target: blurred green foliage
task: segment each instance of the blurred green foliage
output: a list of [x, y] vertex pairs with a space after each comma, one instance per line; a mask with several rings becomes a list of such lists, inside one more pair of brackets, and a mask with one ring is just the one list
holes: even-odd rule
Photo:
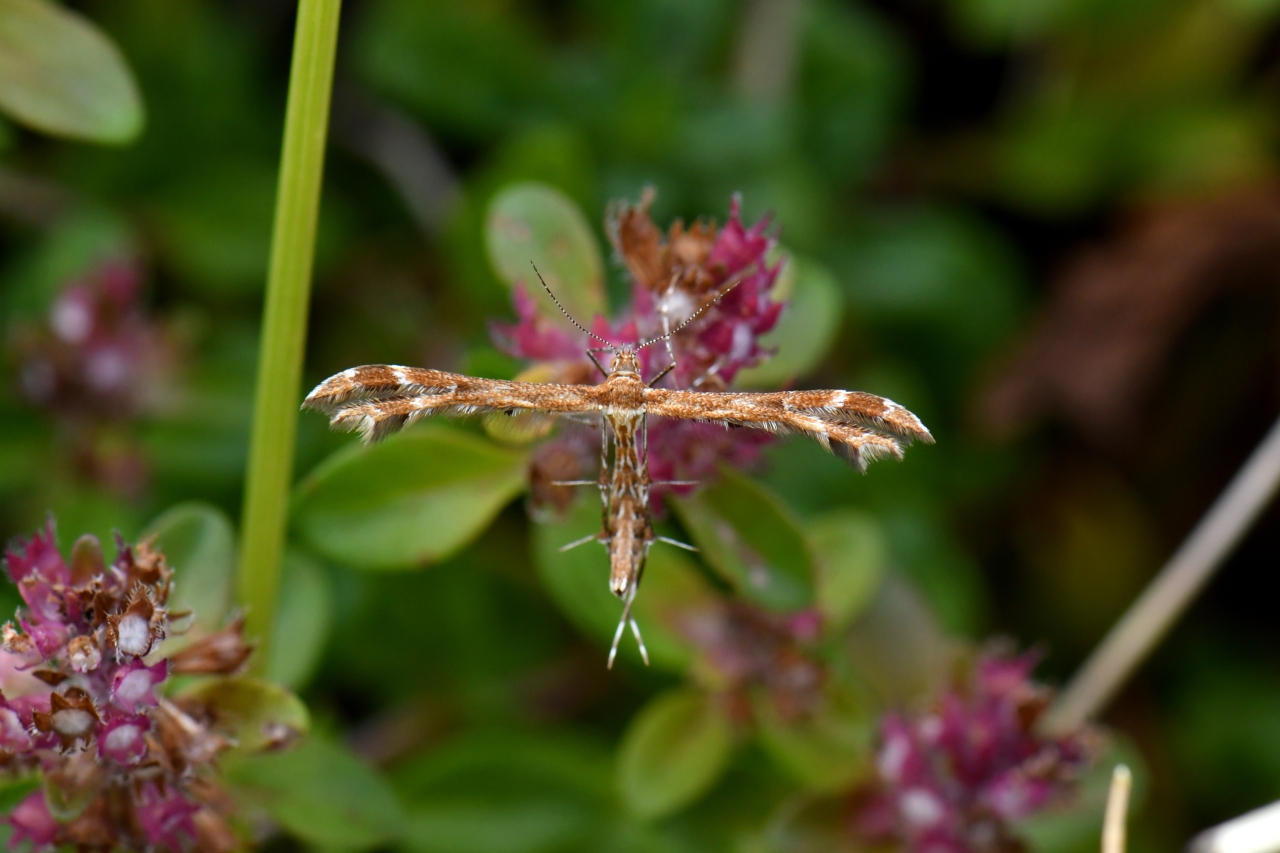
[[[760, 472], [727, 472], [713, 485], [670, 505], [661, 530], [701, 546], [697, 556], [656, 545], [636, 606], [654, 664], [646, 671], [624, 643], [618, 671], [602, 667], [619, 606], [606, 587], [607, 560], [596, 546], [556, 550], [599, 526], [593, 495], [561, 517], [532, 521], [523, 506], [526, 450], [471, 423], [425, 426], [366, 450], [305, 414], [270, 676], [305, 696], [320, 731], [294, 752], [228, 764], [246, 799], [309, 847], [420, 851], [781, 850], [838, 821], [823, 811], [867, 774], [876, 713], [918, 699], [945, 675], [946, 633], [975, 642], [995, 630], [1051, 642], [1049, 668], [1065, 675], [1155, 568], [1184, 525], [1122, 460], [1056, 432], [997, 446], [974, 425], [977, 390], [1030, 323], [1048, 267], [1043, 234], [1065, 245], [1139, 203], [1158, 205], [1265, 180], [1276, 173], [1275, 56], [1280, 8], [1268, 0], [953, 0], [940, 4], [806, 0], [788, 29], [751, 41], [769, 1], [572, 0], [568, 2], [370, 0], [349, 4], [343, 28], [307, 366], [311, 381], [356, 364], [387, 361], [511, 378], [521, 367], [491, 347], [486, 322], [511, 317], [510, 286], [531, 281], [531, 259], [579, 319], [626, 300], [626, 281], [598, 226], [607, 202], [656, 186], [655, 221], [725, 215], [731, 193], [742, 192], [747, 222], [770, 214], [780, 229], [792, 306], [769, 340], [778, 357], [741, 376], [743, 387], [847, 387], [888, 395], [920, 414], [939, 441], [859, 477], [811, 443], [776, 442]], [[8, 348], [0, 393], [0, 512], [7, 535], [30, 531], [52, 509], [63, 535], [155, 532], [179, 571], [177, 595], [212, 626], [224, 618], [245, 456], [292, 20], [291, 3], [196, 0], [88, 0], [71, 11], [36, 0], [0, 0], [0, 109], [35, 130], [132, 145], [107, 148], [52, 140], [13, 124], [0, 127], [0, 321], [7, 336], [43, 325], [60, 290], [107, 259], [128, 259], [145, 272], [148, 315], [169, 341], [172, 375], [155, 405], [120, 421], [66, 416], [24, 396], [21, 358]], [[1259, 804], [1280, 789], [1273, 664], [1252, 660], [1258, 647], [1182, 641], [1157, 662], [1157, 678], [1115, 718], [1159, 764], [1134, 849], [1178, 844], [1190, 830]], [[758, 689], [725, 706], [725, 681], [680, 628], [685, 613], [747, 601], [783, 612], [814, 606], [826, 623], [807, 650], [830, 674], [811, 718], [790, 720]], [[23, 113], [18, 73], [60, 73], [59, 56], [15, 53], [6, 37], [25, 11], [59, 21], [99, 47], [89, 125], [72, 127]], [[1028, 829], [1040, 850], [1089, 848], [1099, 802], [1092, 787], [1067, 830]], [[119, 459], [128, 451], [145, 460], [145, 487], [126, 493], [103, 481], [83, 459]], [[985, 84], [989, 101], [955, 119], [935, 102]], [[996, 87], [975, 71], [991, 61], [1003, 69]], [[59, 79], [33, 79], [50, 105]], [[134, 76], [147, 107], [129, 100]]]

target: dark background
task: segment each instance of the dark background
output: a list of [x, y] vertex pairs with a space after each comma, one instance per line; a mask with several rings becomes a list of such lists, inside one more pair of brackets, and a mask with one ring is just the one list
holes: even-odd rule
[[[305, 384], [356, 363], [406, 363], [500, 375], [516, 368], [489, 345], [486, 322], [512, 313], [483, 253], [483, 212], [492, 193], [513, 180], [541, 180], [562, 189], [597, 223], [607, 202], [656, 186], [655, 221], [725, 215], [731, 193], [742, 192], [747, 222], [769, 213], [786, 248], [825, 265], [839, 282], [844, 310], [837, 344], [802, 386], [863, 388], [903, 401], [928, 423], [939, 442], [858, 478], [799, 442], [775, 444], [761, 476], [803, 517], [840, 503], [872, 511], [885, 527], [895, 568], [918, 584], [948, 630], [975, 642], [1000, 633], [1045, 650], [1044, 678], [1064, 681], [1196, 522], [1269, 427], [1277, 409], [1280, 188], [1276, 181], [1280, 83], [1280, 6], [1270, 0], [907, 0], [774, 2], [349, 0], [344, 9]], [[131, 536], [166, 505], [198, 497], [238, 514], [294, 5], [278, 1], [116, 0], [73, 4], [117, 39], [144, 92], [149, 126], [137, 143], [117, 149], [62, 142], [0, 124], [0, 162], [44, 193], [0, 193], [0, 286], [10, 347], [0, 407], [0, 530], [29, 533], [51, 509], [64, 538], [117, 526]], [[619, 685], [595, 671], [598, 654], [524, 578], [525, 511], [519, 504], [506, 509], [489, 544], [424, 573], [369, 575], [326, 566], [334, 604], [325, 655], [303, 692], [321, 717], [357, 741], [393, 709], [428, 707], [412, 749], [428, 749], [473, 726], [543, 724], [613, 737], [660, 677], [633, 673]], [[1280, 621], [1276, 617], [1277, 510], [1271, 508], [1105, 718], [1139, 745], [1151, 784], [1135, 848], [1171, 849], [1194, 831], [1280, 796]], [[59, 289], [106, 257], [127, 257], [143, 275], [145, 312], [168, 343], [167, 403], [118, 416], [38, 404], [21, 393], [21, 330], [38, 327]], [[303, 415], [297, 465], [302, 474], [344, 441]], [[625, 293], [620, 266], [609, 265], [613, 293]]]

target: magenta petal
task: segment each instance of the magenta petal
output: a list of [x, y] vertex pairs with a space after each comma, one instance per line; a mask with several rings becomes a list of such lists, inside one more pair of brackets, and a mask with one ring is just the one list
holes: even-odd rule
[[166, 659], [148, 667], [140, 660], [135, 660], [117, 670], [112, 685], [112, 699], [115, 704], [128, 711], [135, 712], [141, 707], [154, 707], [159, 703], [153, 689], [167, 678], [168, 663]]
[[37, 531], [30, 540], [20, 547], [22, 551], [10, 550], [5, 559], [6, 567], [15, 585], [30, 576], [49, 584], [65, 584], [70, 582], [70, 573], [55, 543], [55, 526], [51, 516], [47, 521], [43, 531]]
[[69, 628], [58, 621], [39, 621], [32, 623], [23, 618], [20, 622], [23, 629], [30, 638], [41, 655], [47, 658], [54, 656], [66, 643], [69, 638]]
[[1029, 777], [1019, 770], [1015, 769], [1004, 773], [989, 783], [982, 792], [981, 799], [992, 812], [1007, 820], [1011, 820], [1031, 814], [1044, 806], [1050, 799], [1054, 791], [1054, 784], [1049, 780]]
[[18, 711], [8, 706], [4, 700], [0, 698], [0, 748], [16, 753], [24, 752], [32, 747], [32, 739]]
[[122, 764], [133, 764], [145, 755], [146, 749], [145, 735], [150, 728], [150, 720], [146, 716], [132, 715], [110, 721], [101, 728], [98, 734], [99, 755], [105, 758], [108, 757]]
[[17, 584], [21, 596], [31, 612], [38, 620], [46, 622], [53, 621], [62, 621], [62, 606], [64, 599], [52, 586], [37, 575], [32, 574]]
[[14, 829], [8, 845], [10, 850], [16, 850], [24, 840], [32, 842], [32, 850], [36, 851], [51, 847], [56, 842], [60, 826], [49, 812], [42, 790], [33, 792], [20, 802], [4, 820]]
[[199, 808], [173, 789], [163, 796], [154, 784], [147, 784], [136, 802], [136, 813], [141, 826], [151, 844], [166, 847], [171, 850], [181, 850], [197, 837], [192, 817]]
[[572, 360], [582, 359], [585, 348], [582, 337], [570, 333], [559, 325], [548, 320], [539, 312], [536, 304], [523, 287], [518, 285], [513, 292], [513, 301], [519, 321], [515, 324], [493, 323], [490, 328], [495, 345], [504, 352], [518, 358], [539, 361]]

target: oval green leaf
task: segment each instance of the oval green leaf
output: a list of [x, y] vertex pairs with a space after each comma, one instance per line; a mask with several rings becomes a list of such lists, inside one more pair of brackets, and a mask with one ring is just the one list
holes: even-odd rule
[[[522, 285], [530, 296], [541, 303], [545, 296], [532, 268], [534, 264], [561, 304], [584, 326], [588, 326], [596, 315], [604, 315], [607, 309], [604, 285], [604, 264], [596, 238], [581, 211], [569, 197], [554, 187], [539, 182], [514, 183], [493, 197], [486, 216], [485, 233], [489, 259], [498, 277], [511, 287]], [[543, 315], [570, 328], [568, 321], [548, 301]]]
[[775, 761], [807, 789], [823, 792], [843, 791], [870, 771], [876, 721], [864, 705], [843, 690], [829, 689], [821, 707], [810, 717], [794, 720], [784, 719], [779, 716], [772, 700], [763, 692], [753, 695], [752, 702], [760, 743]]
[[321, 556], [353, 567], [378, 570], [407, 569], [438, 561], [455, 553], [486, 529], [500, 510], [525, 488], [527, 477], [526, 454], [447, 427], [431, 426], [403, 433], [375, 446], [349, 446], [323, 463], [298, 486], [294, 507], [295, 526], [305, 541]]
[[834, 275], [818, 262], [793, 256], [788, 259], [774, 291], [774, 298], [787, 303], [776, 327], [760, 339], [762, 346], [777, 351], [760, 365], [740, 371], [735, 378], [736, 387], [767, 389], [776, 388], [811, 371], [827, 353], [839, 329], [843, 313], [842, 291]]
[[317, 734], [310, 736], [293, 750], [225, 762], [225, 776], [235, 796], [246, 809], [263, 809], [293, 836], [324, 850], [361, 850], [383, 845], [400, 838], [405, 820], [399, 802], [387, 781], [341, 744]]
[[266, 671], [270, 680], [296, 690], [306, 683], [320, 661], [328, 635], [333, 607], [333, 592], [325, 568], [303, 553], [290, 549], [285, 555], [272, 639]]
[[[621, 602], [608, 590], [609, 562], [606, 550], [596, 542], [587, 542], [563, 553], [559, 548], [600, 530], [600, 511], [594, 495], [578, 501], [562, 521], [534, 526], [534, 556], [541, 581], [555, 603], [582, 630], [608, 647], [621, 614]], [[642, 632], [653, 667], [680, 672], [690, 661], [690, 649], [672, 627], [681, 612], [695, 608], [713, 594], [690, 561], [673, 547], [659, 542], [650, 553], [633, 611]], [[619, 657], [640, 665], [641, 661], [634, 640], [629, 634], [619, 646]]]
[[952, 669], [955, 647], [917, 590], [897, 573], [890, 573], [885, 576], [861, 614], [843, 633], [842, 647], [850, 663], [858, 674], [885, 705], [908, 705], [922, 701], [936, 693]]
[[301, 700], [286, 688], [264, 679], [238, 677], [205, 679], [180, 693], [179, 698], [197, 700], [208, 709], [214, 730], [235, 743], [234, 752], [247, 755], [278, 746], [306, 733], [310, 725], [309, 713]]
[[777, 496], [759, 484], [730, 468], [722, 466], [716, 482], [687, 498], [671, 500], [672, 505], [708, 564], [744, 597], [774, 610], [793, 610], [812, 604], [816, 571], [814, 557], [797, 521]]
[[832, 630], [841, 630], [866, 607], [882, 579], [887, 559], [887, 549], [880, 527], [871, 517], [853, 510], [841, 509], [820, 517], [807, 525], [809, 540], [813, 547], [818, 570], [816, 589], [817, 604]]
[[140, 133], [144, 122], [144, 109], [138, 87], [122, 55], [111, 40], [83, 16], [47, 0], [0, 0], [0, 110], [26, 126], [49, 134], [93, 142], [117, 144], [131, 141]]
[[173, 611], [192, 610], [195, 616], [195, 624], [199, 629], [213, 631], [219, 629], [233, 599], [235, 548], [234, 528], [229, 518], [219, 508], [200, 502], [189, 502], [174, 506], [146, 526], [144, 537], [155, 535], [157, 547], [162, 550], [174, 572], [174, 588], [170, 606]]
[[733, 734], [731, 722], [711, 697], [701, 692], [682, 688], [668, 691], [655, 698], [638, 713], [624, 734], [619, 753], [618, 784], [624, 801], [634, 814], [647, 819], [655, 819], [674, 813], [707, 792], [721, 776], [733, 751]]

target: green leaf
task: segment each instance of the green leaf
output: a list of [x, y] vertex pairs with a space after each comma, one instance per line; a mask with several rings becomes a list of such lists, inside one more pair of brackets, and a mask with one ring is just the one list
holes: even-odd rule
[[396, 770], [393, 779], [409, 813], [403, 846], [417, 853], [518, 853], [589, 848], [584, 837], [612, 811], [613, 754], [603, 745], [577, 736], [543, 730], [526, 732], [505, 729], [469, 732], [432, 748]]
[[[621, 602], [609, 591], [609, 560], [606, 549], [592, 541], [562, 553], [560, 547], [601, 529], [600, 506], [593, 495], [577, 502], [568, 515], [558, 523], [534, 526], [534, 557], [542, 583], [561, 610], [585, 632], [606, 646], [611, 640], [621, 613]], [[652, 665], [661, 669], [682, 670], [690, 660], [689, 648], [673, 629], [673, 620], [682, 611], [699, 607], [712, 593], [695, 568], [675, 547], [658, 542], [649, 555], [633, 611], [644, 637]], [[619, 646], [619, 656], [638, 664], [641, 660], [630, 635]]]
[[822, 707], [811, 717], [795, 720], [782, 720], [769, 696], [762, 692], [752, 696], [760, 743], [775, 761], [807, 788], [815, 791], [832, 792], [845, 789], [869, 771], [875, 730], [874, 719], [865, 706], [847, 693], [837, 688], [828, 691]]
[[306, 706], [289, 690], [272, 682], [255, 678], [239, 677], [204, 680], [181, 692], [180, 697], [197, 700], [208, 708], [214, 730], [235, 743], [234, 752], [247, 755], [274, 747], [308, 731], [310, 719]]
[[118, 144], [131, 141], [140, 133], [144, 122], [143, 104], [134, 78], [116, 46], [86, 18], [57, 4], [40, 0], [0, 0], [0, 109], [23, 124], [49, 134], [94, 142]]
[[744, 597], [771, 609], [795, 610], [812, 604], [816, 570], [814, 557], [797, 521], [776, 495], [752, 480], [723, 465], [716, 482], [687, 498], [675, 499], [670, 502], [709, 565]]
[[[561, 304], [583, 325], [589, 325], [595, 316], [607, 313], [603, 261], [594, 234], [578, 207], [560, 190], [545, 184], [527, 182], [512, 185], [495, 196], [486, 215], [486, 243], [491, 264], [499, 278], [512, 287], [522, 284], [530, 296], [541, 304], [545, 296], [532, 268], [534, 264]], [[568, 327], [568, 321], [548, 301], [542, 314]]]
[[174, 588], [170, 606], [173, 611], [193, 610], [198, 628], [211, 631], [219, 629], [232, 601], [234, 581], [235, 535], [232, 523], [222, 511], [211, 505], [199, 502], [189, 502], [174, 506], [146, 526], [143, 537], [155, 535], [157, 547], [165, 554], [169, 565], [175, 569]]
[[488, 527], [499, 511], [526, 487], [526, 455], [444, 426], [435, 425], [398, 435], [382, 443], [367, 447], [351, 446], [331, 456], [298, 486], [294, 508], [295, 525], [304, 540], [321, 555], [334, 561], [364, 569], [391, 570], [412, 568], [443, 559], [458, 551]]
[[898, 574], [888, 573], [861, 614], [845, 631], [842, 644], [844, 653], [858, 674], [886, 705], [907, 705], [921, 701], [934, 694], [948, 676], [954, 657], [954, 648], [931, 611], [915, 588]]
[[0, 777], [0, 814], [10, 814], [15, 807], [32, 792], [41, 787], [40, 777], [33, 775], [14, 777]]
[[704, 693], [681, 688], [660, 694], [640, 711], [628, 727], [620, 747], [618, 770], [618, 784], [624, 800], [630, 809], [640, 817], [651, 819], [674, 813], [707, 792], [720, 777], [733, 750], [733, 733], [730, 721], [712, 698]]
[[324, 567], [306, 555], [292, 549], [286, 551], [274, 626], [274, 636], [269, 646], [270, 658], [267, 664], [267, 676], [273, 681], [296, 690], [307, 682], [320, 660], [329, 631], [333, 607], [333, 591]]
[[404, 819], [398, 800], [386, 780], [341, 744], [317, 734], [309, 737], [293, 750], [224, 762], [225, 775], [238, 799], [246, 809], [263, 809], [295, 837], [324, 849], [359, 850], [386, 844], [401, 836]]
[[830, 347], [840, 326], [843, 310], [842, 292], [834, 276], [828, 269], [817, 262], [792, 256], [787, 262], [773, 293], [774, 298], [787, 303], [777, 326], [760, 339], [763, 347], [776, 350], [775, 354], [760, 365], [740, 371], [735, 378], [735, 385], [744, 388], [775, 388], [809, 372], [820, 362]]
[[568, 849], [585, 834], [596, 818], [578, 805], [536, 796], [520, 803], [449, 802], [413, 809], [408, 818], [403, 848], [414, 853], [540, 853], [544, 851]]
[[807, 529], [818, 567], [816, 597], [818, 605], [832, 630], [842, 630], [869, 603], [883, 576], [888, 556], [883, 535], [877, 523], [867, 515], [848, 509], [839, 509], [808, 523]]

